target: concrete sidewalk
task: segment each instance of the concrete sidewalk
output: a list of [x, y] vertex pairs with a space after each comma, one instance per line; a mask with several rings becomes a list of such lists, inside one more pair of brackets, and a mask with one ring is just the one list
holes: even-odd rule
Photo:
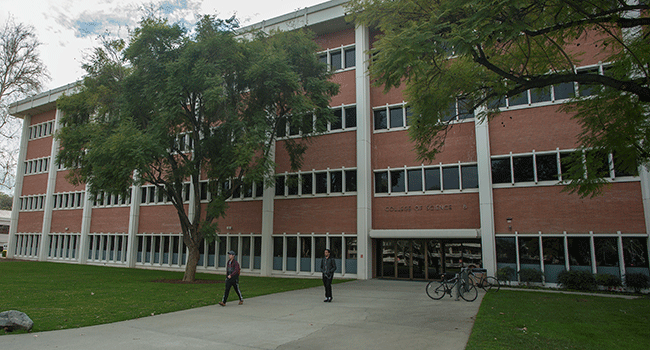
[[[448, 296], [436, 302], [425, 295], [426, 283], [420, 282], [376, 280], [365, 280], [333, 285], [333, 303], [324, 303], [324, 288], [313, 288], [247, 299], [243, 306], [231, 301], [225, 308], [216, 305], [99, 326], [48, 332], [1, 336], [0, 341], [3, 349], [66, 349], [70, 350], [103, 349], [136, 350], [159, 349], [422, 349], [464, 349], [470, 333], [483, 296], [483, 291], [475, 302], [456, 301]], [[245, 296], [246, 288], [244, 284], [242, 288]]]

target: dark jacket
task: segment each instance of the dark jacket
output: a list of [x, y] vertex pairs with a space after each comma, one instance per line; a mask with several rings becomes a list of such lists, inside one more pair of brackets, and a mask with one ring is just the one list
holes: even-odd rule
[[330, 256], [330, 258], [323, 258], [321, 261], [321, 270], [323, 274], [326, 278], [333, 278], [333, 275], [336, 270], [336, 266], [335, 259]]
[[230, 275], [232, 279], [233, 278], [237, 278], [239, 276], [240, 272], [240, 266], [237, 261], [234, 258], [231, 262], [230, 259], [227, 263], [227, 267], [226, 272], [227, 270], [227, 276]]

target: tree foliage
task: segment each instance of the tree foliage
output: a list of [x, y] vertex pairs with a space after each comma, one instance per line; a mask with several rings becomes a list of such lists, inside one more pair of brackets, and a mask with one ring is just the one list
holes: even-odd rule
[[[271, 154], [275, 141], [275, 130], [285, 119], [309, 113], [328, 121], [331, 113], [328, 108], [330, 97], [337, 93], [339, 86], [330, 82], [326, 66], [318, 62], [315, 53], [317, 48], [307, 32], [299, 31], [276, 33], [270, 36], [254, 32], [252, 40], [245, 40], [235, 34], [236, 19], [222, 20], [206, 16], [201, 18], [193, 32], [160, 18], [148, 17], [133, 31], [129, 41], [109, 41], [98, 47], [85, 67], [88, 73], [78, 94], [61, 97], [56, 104], [65, 113], [61, 120], [62, 127], [57, 135], [62, 147], [56, 161], [71, 169], [68, 179], [73, 184], [88, 183], [92, 196], [104, 192], [128, 196], [131, 185], [153, 184], [164, 193], [176, 210], [189, 255], [184, 280], [193, 280], [199, 257], [199, 244], [215, 238], [218, 219], [226, 213], [228, 198], [243, 185], [269, 180], [275, 167]], [[298, 166], [309, 138], [287, 142], [293, 165]], [[185, 195], [191, 191], [189, 207]]]
[[[384, 85], [387, 90], [404, 84], [413, 112], [410, 133], [421, 159], [432, 160], [440, 152], [449, 126], [449, 106], [458, 101], [469, 111], [477, 109], [479, 118], [488, 118], [496, 114], [499, 101], [529, 91], [538, 91], [562, 84], [575, 83], [593, 90], [590, 97], [577, 96], [562, 109], [573, 113], [583, 128], [578, 140], [582, 150], [596, 150], [602, 153], [616, 153], [622, 161], [619, 166], [628, 170], [650, 160], [650, 126], [647, 121], [650, 104], [650, 84], [649, 5], [645, 1], [507, 0], [353, 0], [349, 9], [354, 20], [380, 30], [380, 35], [372, 50], [371, 72], [378, 85]], [[582, 157], [576, 157], [577, 164], [568, 175], [568, 189], [583, 196], [601, 193], [604, 180], [586, 172]], [[578, 44], [586, 39], [597, 46], [607, 67], [606, 72], [576, 70], [586, 58], [587, 47]]]
[[15, 171], [18, 148], [13, 140], [19, 137], [20, 123], [8, 115], [8, 105], [30, 94], [40, 91], [43, 81], [49, 78], [47, 71], [38, 54], [38, 48], [41, 44], [37, 39], [32, 26], [14, 22], [13, 18], [9, 17], [7, 21], [0, 26], [0, 185], [8, 189], [13, 187], [13, 175]]

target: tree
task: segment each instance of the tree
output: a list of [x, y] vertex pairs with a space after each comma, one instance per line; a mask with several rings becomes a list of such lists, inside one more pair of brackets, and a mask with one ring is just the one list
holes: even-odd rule
[[38, 48], [40, 44], [36, 38], [33, 27], [20, 23], [16, 24], [11, 16], [0, 28], [0, 186], [10, 189], [13, 187], [13, 180], [18, 148], [13, 141], [19, 137], [20, 123], [9, 116], [8, 111], [9, 104], [32, 93], [40, 91], [43, 81], [48, 79], [48, 74], [38, 55]]
[[[326, 66], [318, 61], [315, 54], [317, 48], [307, 33], [300, 31], [278, 33], [268, 36], [256, 33], [249, 42], [236, 36], [236, 19], [220, 20], [206, 15], [198, 23], [194, 34], [163, 19], [146, 17], [132, 33], [128, 44], [121, 40], [111, 41], [96, 49], [89, 63], [84, 66], [88, 73], [78, 94], [59, 98], [56, 105], [65, 113], [61, 120], [62, 127], [56, 136], [62, 145], [56, 161], [71, 169], [68, 179], [73, 184], [88, 183], [91, 195], [96, 196], [103, 192], [129, 197], [129, 187], [147, 183], [155, 185], [169, 200], [177, 212], [185, 244], [189, 251], [183, 281], [194, 281], [201, 243], [216, 238], [218, 219], [226, 214], [228, 198], [241, 187], [264, 181], [270, 183], [275, 166], [271, 156], [277, 128], [289, 118], [315, 117], [325, 122], [332, 118], [328, 101], [338, 90], [338, 86], [330, 81]], [[286, 142], [293, 165], [299, 166], [309, 138]], [[187, 196], [196, 199], [186, 207]]]
[[13, 201], [13, 197], [1, 192], [0, 193], [0, 210], [11, 210], [12, 208]]
[[[617, 168], [627, 172], [636, 172], [637, 165], [650, 161], [650, 124], [647, 119], [650, 108], [650, 84], [649, 5], [646, 1], [506, 0], [401, 0], [352, 0], [349, 9], [355, 21], [379, 29], [380, 35], [372, 50], [371, 72], [378, 85], [384, 85], [386, 90], [404, 85], [413, 112], [410, 135], [422, 160], [432, 160], [440, 151], [450, 124], [449, 106], [457, 102], [467, 111], [477, 110], [479, 119], [490, 118], [498, 112], [499, 103], [506, 97], [514, 97], [529, 90], [533, 93], [556, 86], [577, 84], [591, 89], [591, 96], [575, 96], [571, 103], [562, 105], [562, 110], [574, 113], [574, 117], [582, 127], [582, 133], [577, 137], [583, 152], [577, 152], [567, 175], [567, 190], [584, 196], [600, 194], [605, 182], [595, 169], [602, 168], [604, 160], [597, 154], [614, 153], [617, 157]], [[588, 49], [575, 44], [586, 38], [599, 48], [608, 67], [605, 72], [576, 70]]]

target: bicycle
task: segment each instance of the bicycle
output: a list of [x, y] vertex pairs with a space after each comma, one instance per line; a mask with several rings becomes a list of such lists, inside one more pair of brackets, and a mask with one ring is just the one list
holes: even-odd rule
[[[445, 276], [443, 273], [441, 281], [432, 281], [427, 284], [426, 288], [426, 292], [429, 297], [435, 300], [438, 300], [443, 298], [446, 293], [452, 298], [452, 292], [455, 287], [458, 291], [458, 296], [467, 301], [474, 301], [478, 295], [477, 287], [472, 284], [467, 282], [457, 274], [451, 280], [445, 280]], [[468, 272], [461, 271], [461, 274]]]
[[498, 279], [491, 276], [487, 276], [487, 270], [478, 268], [470, 268], [468, 272], [469, 274], [471, 283], [482, 289], [487, 292], [494, 291], [494, 292], [499, 291], [500, 287], [500, 283]]

